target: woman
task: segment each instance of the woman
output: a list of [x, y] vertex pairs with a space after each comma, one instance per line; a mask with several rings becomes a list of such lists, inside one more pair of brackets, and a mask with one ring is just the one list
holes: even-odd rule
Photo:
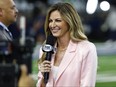
[[[46, 35], [47, 36], [51, 34], [55, 37], [57, 38], [55, 45], [56, 51], [52, 56], [52, 59], [53, 60], [49, 61], [44, 60], [45, 57], [43, 52], [41, 50], [41, 58], [39, 64], [39, 69], [37, 87], [47, 86], [45, 87], [93, 87], [95, 86], [97, 67], [97, 57], [96, 48], [94, 44], [88, 41], [86, 35], [84, 34], [82, 24], [80, 18], [78, 14], [72, 5], [68, 3], [58, 3], [52, 6], [51, 6], [46, 17], [45, 25], [45, 29]], [[46, 85], [44, 84], [43, 77], [44, 72], [49, 72], [49, 79]]]

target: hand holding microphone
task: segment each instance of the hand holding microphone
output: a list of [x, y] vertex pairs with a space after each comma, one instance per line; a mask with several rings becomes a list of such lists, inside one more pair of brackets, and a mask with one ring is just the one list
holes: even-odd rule
[[39, 65], [39, 69], [42, 74], [44, 74], [46, 72], [50, 72], [51, 70], [51, 62], [46, 60], [44, 61]]
[[43, 73], [44, 75], [44, 80], [45, 86], [48, 81], [49, 77], [49, 73], [51, 70], [51, 63], [50, 63], [52, 55], [54, 52], [54, 46], [56, 39], [53, 35], [49, 35], [47, 38], [46, 43], [42, 48], [43, 52], [46, 52], [45, 60], [40, 66], [40, 68], [41, 72], [45, 72]]

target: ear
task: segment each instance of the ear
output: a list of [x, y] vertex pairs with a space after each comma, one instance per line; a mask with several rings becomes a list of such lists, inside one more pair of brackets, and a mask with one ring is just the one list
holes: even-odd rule
[[3, 13], [1, 7], [0, 10], [0, 15], [1, 17]]

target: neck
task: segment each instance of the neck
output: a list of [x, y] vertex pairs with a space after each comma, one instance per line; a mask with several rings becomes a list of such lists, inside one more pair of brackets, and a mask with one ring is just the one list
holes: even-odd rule
[[7, 28], [9, 25], [9, 24], [2, 20], [1, 21]]
[[57, 38], [57, 42], [58, 48], [64, 49], [67, 48], [68, 44], [69, 44], [70, 38], [69, 33], [66, 34], [62, 36]]
[[70, 40], [59, 40], [58, 38], [58, 49], [66, 49], [68, 46]]

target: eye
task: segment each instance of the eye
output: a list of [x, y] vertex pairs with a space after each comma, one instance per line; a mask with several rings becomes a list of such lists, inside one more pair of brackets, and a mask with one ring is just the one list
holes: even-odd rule
[[61, 22], [63, 20], [59, 19], [54, 20], [57, 22]]
[[48, 23], [49, 21], [49, 23], [53, 21], [50, 19], [49, 19]]
[[13, 9], [13, 10], [17, 8], [14, 6], [12, 6], [11, 9]]

